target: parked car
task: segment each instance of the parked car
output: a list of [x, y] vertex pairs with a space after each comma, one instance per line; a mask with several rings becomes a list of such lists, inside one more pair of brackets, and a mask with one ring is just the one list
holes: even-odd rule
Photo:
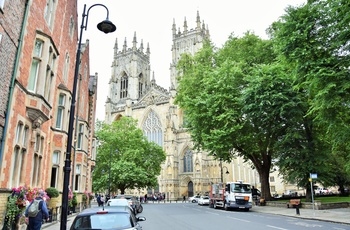
[[71, 226], [70, 230], [75, 230], [82, 229], [86, 230], [91, 229], [102, 229], [119, 230], [124, 229], [142, 230], [142, 226], [137, 222], [146, 220], [146, 218], [141, 216], [136, 217], [129, 207], [125, 206], [124, 207], [120, 206], [121, 207], [105, 207], [91, 208], [85, 209], [76, 216]]
[[109, 199], [106, 204], [106, 206], [117, 207], [126, 207], [124, 206], [128, 207], [133, 211], [136, 216], [137, 212], [131, 205], [127, 199]]
[[141, 213], [143, 210], [143, 206], [142, 206], [140, 201], [139, 200], [136, 196], [130, 195], [118, 194], [120, 195], [115, 196], [114, 199], [121, 199], [125, 198], [129, 203], [132, 208], [137, 212], [134, 213]]
[[188, 198], [189, 202], [196, 203], [197, 203], [200, 197], [200, 195], [195, 195], [197, 196], [193, 196]]
[[330, 194], [330, 191], [326, 188], [320, 188], [320, 187], [316, 189], [315, 192], [316, 195], [326, 195]]
[[209, 196], [201, 196], [198, 200], [198, 205], [209, 205]]

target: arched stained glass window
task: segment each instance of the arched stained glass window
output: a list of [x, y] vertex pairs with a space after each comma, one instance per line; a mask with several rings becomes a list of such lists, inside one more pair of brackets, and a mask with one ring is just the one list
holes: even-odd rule
[[184, 156], [183, 161], [184, 159], [184, 172], [193, 172], [193, 155], [192, 151], [188, 149], [185, 153]]
[[151, 111], [148, 115], [143, 125], [143, 130], [144, 134], [148, 139], [148, 141], [152, 141], [161, 146], [163, 145], [163, 136], [160, 119], [154, 111]]

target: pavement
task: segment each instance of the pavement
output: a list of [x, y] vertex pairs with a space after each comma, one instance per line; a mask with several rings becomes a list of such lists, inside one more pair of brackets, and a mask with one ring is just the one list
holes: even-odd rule
[[[350, 225], [350, 208], [344, 208], [321, 210], [307, 209], [299, 208], [299, 214], [297, 214], [297, 210], [294, 208], [290, 208], [267, 206], [253, 206], [252, 211], [254, 212], [267, 213], [277, 215], [281, 215], [285, 216], [298, 218], [305, 219], [317, 220], [329, 222], [340, 223]], [[47, 223], [43, 224], [42, 229], [53, 230], [60, 230], [60, 221], [55, 221], [57, 222]], [[69, 229], [77, 213], [73, 213], [67, 217], [67, 230]], [[150, 202], [150, 203], [146, 205], [157, 205], [164, 204], [164, 202], [153, 202], [155, 203]], [[92, 203], [92, 208], [98, 205], [93, 203]]]

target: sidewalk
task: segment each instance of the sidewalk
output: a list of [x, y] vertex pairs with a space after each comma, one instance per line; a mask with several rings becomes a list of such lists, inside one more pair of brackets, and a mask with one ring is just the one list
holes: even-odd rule
[[253, 206], [252, 211], [256, 212], [276, 214], [280, 215], [293, 217], [307, 219], [315, 219], [323, 221], [341, 223], [350, 225], [350, 208], [329, 209], [325, 210], [320, 210], [306, 209], [300, 208], [299, 211], [299, 215], [296, 214], [296, 209], [294, 208], [288, 208], [268, 206]]

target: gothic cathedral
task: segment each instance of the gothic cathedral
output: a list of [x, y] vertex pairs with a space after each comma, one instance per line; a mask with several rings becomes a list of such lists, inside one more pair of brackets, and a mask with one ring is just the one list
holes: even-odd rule
[[138, 120], [138, 125], [143, 131], [149, 141], [153, 141], [161, 146], [166, 153], [166, 160], [162, 165], [158, 188], [154, 188], [150, 193], [165, 193], [167, 199], [174, 200], [182, 199], [183, 196], [189, 197], [198, 194], [207, 194], [211, 183], [242, 180], [258, 185], [258, 175], [249, 165], [238, 158], [229, 163], [223, 163], [202, 151], [195, 151], [189, 134], [184, 126], [184, 113], [178, 106], [173, 103], [176, 95], [177, 79], [176, 66], [181, 54], [186, 52], [192, 55], [202, 47], [204, 39], [210, 39], [209, 31], [200, 20], [199, 12], [197, 12], [195, 29], [188, 29], [186, 18], [184, 22], [183, 33], [176, 29], [175, 20], [172, 26], [172, 61], [170, 65], [170, 79], [171, 85], [169, 91], [156, 84], [153, 73], [151, 77], [150, 62], [150, 49], [148, 44], [145, 50], [142, 40], [139, 48], [137, 45], [136, 32], [134, 35], [131, 48], [127, 48], [127, 42], [125, 38], [122, 50], [118, 50], [118, 41], [115, 42], [111, 76], [109, 84], [109, 94], [105, 107], [105, 122], [110, 123], [122, 116], [130, 116]]

